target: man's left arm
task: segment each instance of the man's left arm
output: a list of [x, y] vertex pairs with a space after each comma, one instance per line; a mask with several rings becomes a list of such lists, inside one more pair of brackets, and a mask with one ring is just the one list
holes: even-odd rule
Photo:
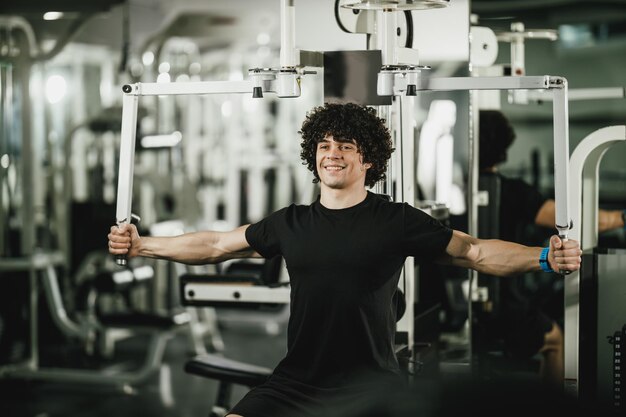
[[[486, 274], [497, 276], [511, 276], [526, 272], [542, 270], [540, 260], [544, 249], [539, 247], [530, 247], [506, 241], [493, 239], [486, 240], [475, 238], [467, 234], [455, 230], [446, 248], [445, 255], [436, 260], [440, 263], [449, 264], [473, 269]], [[573, 240], [562, 241], [558, 236], [552, 236], [546, 260], [553, 271], [574, 271], [580, 268], [582, 252], [577, 241]]]

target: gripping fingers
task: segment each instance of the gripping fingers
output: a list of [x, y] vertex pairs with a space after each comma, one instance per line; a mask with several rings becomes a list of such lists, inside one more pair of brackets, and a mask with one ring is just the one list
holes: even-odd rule
[[131, 245], [131, 240], [130, 233], [123, 228], [118, 228], [117, 226], [113, 226], [108, 236], [108, 243], [109, 253], [116, 255], [122, 255], [128, 253], [129, 249]]
[[577, 268], [580, 264], [581, 262], [581, 258], [579, 257], [567, 257], [569, 258], [564, 258], [556, 259], [556, 262], [559, 267], [559, 268], [563, 269], [565, 267], [570, 270], [572, 266]]
[[581, 256], [555, 256], [555, 261], [560, 271], [569, 271], [569, 272], [578, 270], [580, 268], [581, 260]]
[[553, 259], [557, 266], [557, 270], [562, 274], [566, 275], [576, 270], [580, 269], [582, 250], [581, 252], [579, 242], [575, 240], [561, 239], [555, 236], [551, 240], [550, 245], [553, 252]]
[[121, 243], [109, 241], [109, 253], [117, 255], [126, 254], [128, 253], [130, 247], [130, 243]]

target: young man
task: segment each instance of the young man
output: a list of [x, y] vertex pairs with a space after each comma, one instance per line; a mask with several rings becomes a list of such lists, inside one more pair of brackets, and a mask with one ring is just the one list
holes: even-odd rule
[[[302, 158], [321, 186], [320, 198], [309, 206], [290, 205], [255, 224], [242, 226], [230, 232], [197, 232], [169, 238], [139, 237], [134, 226], [112, 227], [109, 239], [110, 253], [159, 258], [191, 264], [215, 263], [234, 258], [283, 256], [289, 272], [291, 287], [291, 313], [288, 329], [288, 352], [267, 382], [249, 392], [231, 411], [231, 417], [318, 416], [338, 404], [362, 400], [367, 395], [402, 382], [393, 346], [396, 312], [391, 300], [398, 283], [397, 272], [408, 256], [472, 268], [489, 274], [505, 276], [540, 269], [541, 248], [533, 248], [497, 240], [479, 240], [460, 232], [451, 230], [408, 204], [391, 203], [365, 189], [385, 177], [386, 164], [393, 151], [389, 131], [373, 109], [352, 104], [328, 104], [310, 111], [302, 127]], [[555, 235], [551, 240], [547, 260], [554, 270], [575, 270], [579, 268], [581, 254], [577, 241], [563, 242]]]
[[[514, 130], [506, 116], [498, 110], [481, 110], [479, 116], [479, 133], [480, 147], [479, 165], [482, 177], [498, 177], [500, 185], [499, 238], [509, 241], [521, 242], [527, 240], [522, 238], [523, 232], [529, 224], [555, 229], [555, 201], [541, 195], [539, 191], [520, 179], [506, 177], [499, 173], [497, 167], [507, 160], [507, 154], [516, 137]], [[555, 321], [538, 308], [520, 291], [521, 283], [519, 279], [510, 279], [500, 284], [498, 315], [494, 320], [489, 320], [487, 327], [492, 334], [503, 339], [506, 352], [513, 358], [525, 360], [540, 352], [542, 360], [540, 373], [543, 380], [556, 386], [563, 386], [563, 336], [560, 328]], [[599, 232], [624, 227], [623, 212], [618, 210], [599, 210]]]

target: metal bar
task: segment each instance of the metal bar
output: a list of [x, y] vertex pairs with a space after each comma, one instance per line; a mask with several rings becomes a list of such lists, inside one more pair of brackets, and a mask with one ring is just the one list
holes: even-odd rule
[[[599, 129], [586, 136], [575, 148], [570, 159], [571, 176], [570, 191], [570, 206], [573, 222], [573, 226], [570, 234], [572, 238], [580, 241], [582, 250], [591, 249], [597, 245], [598, 226], [597, 215], [598, 196], [597, 192], [598, 174], [597, 170], [602, 156], [610, 146], [618, 142], [626, 141], [626, 125], [619, 125]], [[587, 220], [583, 223], [582, 218]]]
[[479, 163], [479, 116], [478, 95], [470, 90], [470, 96], [471, 110], [469, 116], [469, 142], [468, 163], [469, 167], [468, 178], [469, 191], [468, 200], [468, 231], [471, 236], [478, 236], [478, 202], [476, 197], [478, 193]]
[[[571, 187], [569, 195], [573, 221], [573, 225], [570, 235], [572, 239], [580, 240], [582, 250], [594, 248], [597, 241], [597, 211], [598, 197], [597, 193], [598, 169], [601, 158], [610, 146], [620, 141], [626, 141], [626, 126], [622, 125], [602, 128], [593, 132], [582, 140], [572, 154], [570, 161], [572, 173]], [[568, 394], [577, 396], [579, 389], [579, 329], [580, 273], [577, 271], [565, 277], [564, 286], [564, 367], [565, 389]], [[593, 205], [591, 217], [586, 211]], [[582, 218], [587, 219], [583, 225]], [[589, 190], [589, 186], [593, 186], [593, 190]]]
[[33, 267], [29, 272], [29, 312], [30, 316], [29, 325], [29, 355], [26, 366], [30, 369], [36, 369], [39, 365], [39, 360], [38, 337], [39, 333], [38, 328], [39, 313], [38, 306], [39, 299], [38, 270]]
[[567, 197], [569, 188], [569, 136], [567, 86], [567, 81], [563, 78], [558, 78], [553, 80], [555, 86], [560, 87], [553, 90], [553, 114], [554, 122], [553, 126], [554, 166], [555, 199], [556, 209], [556, 216], [555, 221], [556, 227], [561, 238], [567, 239], [570, 227], [571, 218], [569, 211], [569, 202]]
[[258, 303], [290, 303], [290, 289], [287, 287], [281, 287], [273, 288], [262, 286], [230, 285], [225, 285], [205, 283], [186, 283], [183, 290], [184, 297], [186, 302], [214, 301], [218, 302], [222, 301], [246, 303], [247, 302]]
[[[568, 90], [568, 100], [571, 101], [593, 100], [612, 99], [620, 99], [626, 97], [625, 88], [623, 87], [608, 87], [606, 88], [577, 88]], [[553, 98], [549, 91], [535, 91], [529, 92], [528, 96], [529, 100], [538, 101], [552, 101]]]
[[[38, 333], [38, 322], [39, 288], [38, 273], [43, 270], [50, 268], [54, 270], [54, 266], [62, 264], [64, 260], [63, 252], [55, 252], [53, 253], [42, 253], [26, 257], [14, 258], [0, 258], [0, 271], [23, 271], [28, 272], [29, 287], [28, 300], [29, 326], [28, 331], [29, 339], [28, 356], [20, 366], [31, 371], [37, 369], [39, 364]], [[12, 369], [13, 365], [1, 366], [0, 367], [0, 374], [4, 374], [8, 369]], [[5, 274], [1, 276], [10, 276], [10, 274]]]
[[280, 9], [281, 25], [281, 37], [280, 60], [280, 64], [282, 68], [291, 67], [295, 67], [299, 64], [297, 51], [295, 47], [295, 11], [294, 0], [281, 0]]
[[138, 96], [127, 94], [123, 96], [123, 107], [119, 167], [116, 218], [118, 225], [124, 223], [130, 223], [131, 219], [132, 192], [133, 186], [134, 159], [137, 122], [138, 100]]
[[21, 139], [22, 147], [21, 151], [22, 165], [22, 189], [21, 216], [22, 223], [21, 244], [21, 255], [29, 255], [33, 253], [37, 244], [36, 229], [35, 203], [33, 190], [35, 189], [34, 167], [35, 161], [35, 153], [33, 141], [32, 128], [30, 94], [30, 80], [31, 66], [27, 62], [23, 62], [23, 66], [19, 71], [15, 71], [21, 88], [20, 94], [22, 102], [21, 111], [21, 126], [22, 130]]
[[54, 266], [50, 265], [46, 268], [46, 274], [43, 281], [45, 290], [45, 294], [51, 316], [54, 322], [64, 335], [78, 338], [82, 340], [87, 340], [90, 335], [89, 329], [83, 328], [78, 324], [74, 322], [68, 317], [61, 294], [56, 273]]
[[[479, 97], [478, 93], [471, 91], [469, 93], [470, 105], [469, 126], [468, 179], [468, 183], [470, 190], [468, 197], [468, 233], [473, 236], [478, 236], [478, 200], [476, 197], [478, 193], [479, 173], [479, 107], [478, 103]], [[468, 306], [468, 335], [469, 339], [468, 350], [468, 356], [470, 364], [473, 356], [473, 306], [474, 294], [478, 287], [478, 272], [468, 268], [469, 289]]]
[[11, 63], [0, 66], [0, 159], [0, 189], [0, 255], [5, 255], [8, 247], [9, 213], [8, 207], [11, 203], [9, 198], [5, 203], [4, 199], [9, 196], [9, 190], [4, 189], [9, 187], [8, 181], [4, 180], [8, 177], [8, 172], [10, 164], [14, 163], [8, 149], [8, 137], [11, 130], [12, 119], [9, 115], [14, 114], [10, 109], [10, 92], [6, 90], [12, 89], [12, 85], [8, 84], [9, 73], [12, 69]]
[[[414, 207], [417, 199], [416, 191], [415, 138], [413, 126], [413, 113], [415, 106], [415, 97], [400, 96], [396, 101], [395, 107], [398, 113], [398, 136], [397, 141], [401, 150], [399, 170], [402, 180], [400, 196], [397, 201], [405, 202]], [[406, 312], [397, 325], [398, 330], [407, 331], [407, 343], [409, 352], [414, 352], [415, 332], [415, 308], [416, 298], [417, 274], [414, 257], [407, 257], [404, 264], [403, 274], [406, 305]]]
[[25, 257], [20, 257], [0, 258], [0, 272], [5, 271], [21, 271], [42, 270], [48, 267], [48, 265], [61, 265], [64, 261], [64, 254], [61, 252], [50, 252], [48, 253], [40, 253]]
[[448, 91], [459, 90], [491, 90], [532, 89], [548, 89], [552, 87], [550, 82], [553, 77], [545, 75], [546, 76], [494, 77], [453, 77], [431, 78], [418, 78], [417, 90]]
[[396, 52], [396, 45], [397, 15], [396, 11], [381, 10], [377, 12], [378, 21], [380, 25], [380, 30], [377, 32], [380, 34], [379, 43], [379, 48], [382, 53], [382, 66], [395, 65], [398, 63]]
[[214, 81], [192, 82], [153, 83], [140, 83], [125, 85], [124, 92], [129, 95], [138, 96], [171, 95], [190, 95], [213, 94], [223, 94], [252, 93], [253, 89], [253, 83], [247, 79], [240, 81]]
[[[388, 195], [392, 201], [398, 201], [397, 197], [400, 193], [394, 189], [394, 176], [397, 155], [401, 154], [400, 148], [401, 144], [395, 142], [395, 134], [391, 129], [392, 124], [390, 119], [391, 115], [390, 106], [378, 106], [377, 111], [378, 117], [386, 120], [387, 126], [390, 130], [392, 137], [393, 145], [396, 150], [392, 156], [388, 161], [386, 180], [384, 184], [379, 182], [375, 184], [373, 191], [378, 193], [382, 193]], [[400, 188], [402, 179], [400, 175], [397, 181], [397, 183]], [[396, 164], [400, 167], [400, 163]]]
[[20, 379], [36, 381], [45, 381], [84, 384], [124, 386], [128, 385], [132, 386], [143, 382], [149, 377], [155, 373], [157, 369], [150, 369], [145, 365], [139, 371], [118, 371], [118, 369], [107, 369], [101, 370], [58, 368], [40, 368], [33, 370], [30, 369], [16, 368], [6, 370], [4, 374], [8, 377], [14, 379]]

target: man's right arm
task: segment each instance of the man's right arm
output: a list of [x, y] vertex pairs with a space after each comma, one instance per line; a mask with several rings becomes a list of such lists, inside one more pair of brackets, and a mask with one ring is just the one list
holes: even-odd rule
[[245, 237], [245, 231], [249, 225], [242, 226], [232, 231], [226, 232], [205, 231], [189, 233], [172, 237], [140, 237], [135, 226], [131, 224], [125, 224], [120, 227], [112, 226], [109, 235], [109, 253], [116, 255], [126, 255], [130, 257], [140, 256], [153, 258], [164, 259], [187, 264], [199, 264], [218, 263], [230, 259], [240, 258], [261, 257], [258, 253], [251, 248]]

